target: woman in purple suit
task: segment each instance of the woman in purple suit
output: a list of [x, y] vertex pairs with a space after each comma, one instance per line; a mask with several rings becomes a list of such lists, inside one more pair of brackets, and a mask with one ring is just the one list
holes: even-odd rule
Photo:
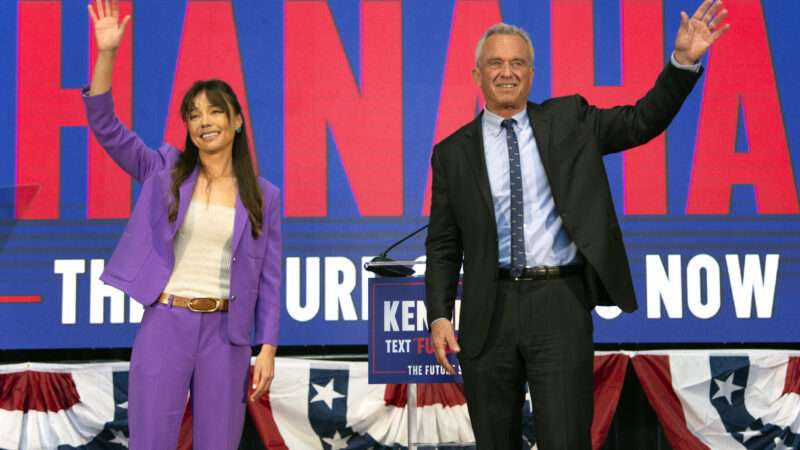
[[130, 370], [129, 397], [130, 446], [135, 449], [175, 449], [189, 391], [193, 410], [193, 445], [195, 449], [237, 449], [244, 420], [253, 331], [260, 348], [254, 367], [251, 402], [266, 392], [273, 377], [280, 306], [281, 253], [279, 189], [254, 173], [240, 104], [229, 86], [220, 80], [198, 81], [187, 92], [180, 107], [187, 131], [183, 153], [168, 145], [152, 150], [114, 116], [111, 85], [116, 50], [130, 17], [119, 20], [118, 1], [96, 0], [96, 7], [88, 6], [96, 36], [98, 53], [91, 85], [83, 94], [90, 126], [100, 143], [119, 166], [143, 185], [125, 231], [102, 275], [102, 281], [120, 289], [147, 306], [133, 346]]

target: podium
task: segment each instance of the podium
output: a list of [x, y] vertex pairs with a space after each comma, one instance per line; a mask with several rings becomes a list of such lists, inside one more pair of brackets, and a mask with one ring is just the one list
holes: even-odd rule
[[[368, 364], [369, 383], [407, 384], [408, 438], [409, 450], [425, 443], [417, 443], [416, 384], [421, 383], [461, 383], [460, 366], [455, 354], [448, 354], [449, 361], [457, 371], [457, 375], [448, 375], [436, 361], [430, 337], [424, 300], [425, 296], [424, 278], [420, 276], [410, 277], [383, 277], [370, 279], [368, 286], [369, 309]], [[459, 281], [453, 322], [457, 333], [460, 306], [461, 284]], [[393, 264], [419, 264], [413, 261], [398, 261]]]

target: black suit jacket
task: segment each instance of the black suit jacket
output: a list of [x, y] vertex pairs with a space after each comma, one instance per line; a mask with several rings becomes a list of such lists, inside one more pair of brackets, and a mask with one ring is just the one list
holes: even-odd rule
[[[603, 109], [592, 106], [579, 95], [555, 98], [540, 104], [528, 103], [527, 111], [556, 207], [566, 231], [585, 260], [585, 276], [588, 298], [583, 299], [588, 309], [596, 305], [616, 305], [628, 313], [637, 308], [630, 270], [602, 159], [603, 155], [642, 145], [662, 132], [677, 113], [701, 74], [667, 64], [652, 89], [634, 105]], [[438, 318], [451, 318], [460, 268], [464, 268], [459, 340], [463, 357], [476, 356], [482, 349], [492, 318], [498, 272], [498, 242], [494, 210], [484, 155], [481, 115], [433, 147], [432, 161], [433, 174], [430, 224], [426, 241], [426, 300], [429, 324]]]

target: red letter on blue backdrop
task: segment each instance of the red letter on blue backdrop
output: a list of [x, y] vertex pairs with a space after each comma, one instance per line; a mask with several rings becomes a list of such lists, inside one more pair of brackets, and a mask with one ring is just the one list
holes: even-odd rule
[[[59, 136], [61, 127], [80, 126], [87, 125], [78, 89], [64, 89], [60, 88], [61, 72], [61, 32], [62, 11], [60, 2], [20, 2], [19, 7], [19, 60], [17, 174], [17, 184], [38, 187], [37, 193], [29, 204], [20, 197], [26, 195], [23, 189], [18, 195], [16, 216], [22, 219], [58, 219], [59, 215], [61, 149]], [[130, 197], [130, 180], [91, 139], [88, 162], [88, 218], [126, 217], [129, 213]], [[119, 82], [119, 89], [115, 88], [117, 111], [124, 121], [129, 122], [131, 105], [130, 96], [130, 36], [121, 48], [114, 80]], [[86, 149], [72, 149], [69, 151], [83, 151]], [[129, 5], [123, 5], [123, 9], [129, 9]]]
[[[622, 20], [622, 86], [615, 87], [594, 86], [593, 21], [593, 0], [554, 0], [552, 4], [552, 83], [554, 96], [573, 94], [578, 92], [585, 96], [589, 102], [602, 107], [634, 102], [643, 95], [652, 85], [664, 64], [662, 31], [663, 25], [661, 0], [623, 0], [621, 4]], [[648, 143], [624, 154], [623, 174], [624, 182], [623, 210], [625, 214], [666, 214], [666, 174], [665, 139], [663, 134]]]
[[[185, 93], [196, 80], [213, 78], [224, 80], [232, 87], [242, 107], [255, 169], [257, 166], [248, 103], [241, 63], [237, 34], [231, 2], [230, 1], [193, 1], [187, 2], [180, 47], [170, 103], [165, 140], [178, 148], [183, 148], [186, 137], [186, 128], [180, 116], [180, 104]], [[268, 79], [259, 82], [270, 82]]]
[[[131, 179], [107, 154], [95, 139], [92, 133], [90, 137], [88, 164], [88, 177], [87, 210], [88, 218], [93, 219], [125, 218], [129, 216], [131, 203]], [[113, 78], [113, 90], [116, 115], [130, 128], [132, 112], [132, 43], [133, 27], [128, 27], [126, 34], [116, 53], [116, 61]], [[90, 64], [94, 67], [94, 57], [96, 53], [94, 31], [90, 29], [87, 35], [90, 42]], [[131, 6], [129, 2], [124, 2], [119, 5], [122, 17], [131, 13]]]
[[[500, 12], [497, 2], [480, 2], [458, 1], [454, 8], [438, 112], [434, 138], [435, 143], [440, 141], [474, 118], [476, 106], [481, 100], [481, 92], [471, 77], [471, 72], [475, 65], [475, 47], [483, 32], [492, 25], [501, 21]], [[427, 179], [427, 184], [422, 213], [428, 216], [430, 209], [431, 185], [431, 174], [429, 169]]]
[[285, 12], [285, 216], [307, 217], [327, 215], [327, 127], [335, 137], [341, 160], [360, 213], [365, 216], [394, 216], [403, 214], [402, 146], [402, 65], [401, 2], [374, 1], [361, 3], [360, 47], [361, 51], [360, 86], [356, 85], [328, 6], [322, 2], [287, 2]]
[[[731, 186], [737, 184], [754, 185], [756, 207], [759, 214], [798, 214], [798, 200], [778, 95], [765, 24], [760, 2], [741, 0], [726, 0], [726, 7], [730, 12], [731, 31], [712, 48], [708, 60], [698, 134], [687, 204], [687, 214], [728, 214], [730, 210]], [[740, 103], [749, 142], [749, 152], [738, 152], [735, 148]]]

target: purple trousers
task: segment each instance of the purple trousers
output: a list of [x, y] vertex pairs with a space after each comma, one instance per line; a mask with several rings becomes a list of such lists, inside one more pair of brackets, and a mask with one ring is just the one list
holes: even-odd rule
[[179, 431], [188, 396], [191, 391], [193, 423], [193, 449], [198, 450], [210, 449], [219, 450], [238, 448], [243, 428], [251, 351], [250, 346], [236, 346], [229, 343], [227, 336], [227, 312], [198, 313], [157, 303], [146, 309], [133, 345], [129, 376], [129, 408], [130, 448], [136, 450], [177, 449]]

